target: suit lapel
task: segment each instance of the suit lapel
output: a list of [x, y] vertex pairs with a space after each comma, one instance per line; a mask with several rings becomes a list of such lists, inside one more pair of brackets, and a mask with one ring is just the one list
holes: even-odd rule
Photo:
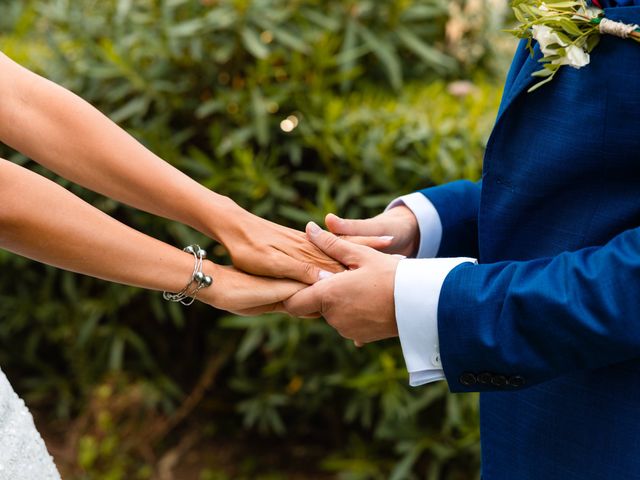
[[535, 80], [541, 80], [540, 78], [532, 77], [532, 73], [540, 69], [540, 65], [539, 60], [542, 56], [537, 43], [534, 47], [534, 54], [533, 58], [526, 48], [526, 42], [522, 40], [514, 57], [511, 69], [508, 75], [503, 96], [496, 121], [496, 125], [504, 113], [515, 99], [532, 85]]

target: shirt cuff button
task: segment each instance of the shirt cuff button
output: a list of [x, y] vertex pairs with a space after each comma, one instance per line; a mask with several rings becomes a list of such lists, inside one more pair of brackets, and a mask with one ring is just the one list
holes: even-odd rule
[[441, 368], [441, 363], [440, 354], [438, 353], [434, 353], [431, 357], [431, 362], [434, 367]]

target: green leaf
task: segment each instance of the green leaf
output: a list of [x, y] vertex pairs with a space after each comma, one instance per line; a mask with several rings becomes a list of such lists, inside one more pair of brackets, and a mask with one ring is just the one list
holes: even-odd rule
[[456, 66], [456, 61], [450, 57], [442, 53], [436, 49], [428, 45], [410, 30], [404, 27], [398, 27], [396, 33], [404, 44], [412, 51], [424, 60], [428, 65], [435, 67], [436, 70], [443, 72], [452, 71]]
[[149, 105], [149, 98], [142, 96], [138, 96], [140, 97], [134, 98], [118, 109], [110, 114], [111, 120], [116, 123], [120, 123], [134, 116], [143, 116], [147, 112]]
[[281, 44], [290, 48], [296, 51], [307, 54], [311, 51], [309, 47], [299, 36], [297, 36], [283, 28], [275, 27], [271, 29], [275, 39]]
[[528, 89], [528, 93], [530, 93], [536, 90], [542, 86], [550, 82], [554, 77], [554, 75], [551, 75], [546, 78], [546, 79], [542, 81], [537, 83]]
[[582, 30], [572, 21], [566, 18], [562, 18], [562, 19], [558, 21], [563, 30], [569, 34], [573, 35], [577, 37], [581, 35], [582, 35]]
[[390, 475], [389, 480], [403, 480], [407, 479], [411, 477], [411, 472], [414, 465], [418, 459], [420, 454], [422, 453], [422, 449], [418, 447], [419, 448], [414, 448], [402, 458], [402, 460], [396, 464]]
[[225, 105], [224, 100], [219, 98], [208, 100], [199, 105], [195, 112], [196, 117], [200, 119], [207, 117], [214, 113], [218, 113], [224, 111]]
[[537, 77], [546, 77], [553, 74], [553, 71], [547, 69], [543, 69], [532, 73], [532, 76]]
[[110, 350], [109, 363], [109, 370], [121, 370], [122, 368], [124, 353], [125, 343], [124, 339], [120, 336], [115, 336], [112, 341]]
[[358, 25], [358, 32], [369, 47], [374, 55], [379, 59], [386, 69], [391, 86], [397, 91], [401, 88], [403, 81], [402, 68], [396, 51], [390, 42], [384, 42], [375, 35], [366, 27], [362, 25]]
[[261, 59], [267, 58], [269, 54], [269, 50], [265, 44], [261, 40], [257, 32], [253, 29], [249, 27], [245, 27], [242, 31], [241, 35], [243, 43], [246, 49], [255, 57]]
[[600, 35], [595, 33], [588, 36], [586, 42], [586, 52], [590, 52], [596, 47], [600, 40]]
[[247, 331], [243, 339], [236, 352], [236, 356], [237, 360], [241, 362], [248, 358], [249, 355], [255, 351], [262, 342], [264, 335], [262, 329], [256, 328]]
[[264, 147], [268, 144], [270, 137], [269, 133], [268, 116], [267, 106], [261, 91], [258, 87], [254, 87], [251, 92], [252, 108], [254, 116], [254, 122], [256, 134], [256, 139], [258, 140], [258, 144]]
[[204, 19], [199, 18], [195, 18], [175, 25], [169, 28], [168, 32], [171, 37], [189, 37], [201, 32], [205, 28], [205, 23]]
[[357, 32], [357, 24], [352, 18], [348, 18], [346, 25], [343, 42], [337, 59], [342, 80], [341, 83], [341, 91], [344, 92], [348, 91], [351, 87], [352, 81], [348, 74], [354, 70], [357, 58], [366, 52], [359, 53], [356, 48]]

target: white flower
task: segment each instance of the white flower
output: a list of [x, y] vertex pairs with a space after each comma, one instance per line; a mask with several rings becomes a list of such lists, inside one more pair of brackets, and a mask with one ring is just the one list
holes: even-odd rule
[[545, 56], [554, 55], [556, 54], [556, 49], [548, 48], [552, 44], [556, 44], [564, 46], [563, 42], [560, 39], [556, 33], [549, 27], [545, 25], [533, 25], [532, 30], [532, 34], [533, 38], [537, 40], [540, 46], [542, 52]]
[[590, 62], [590, 58], [589, 53], [586, 52], [581, 48], [574, 45], [570, 45], [566, 50], [566, 56], [560, 59], [559, 63], [563, 65], [568, 65], [574, 68], [578, 69], [585, 66]]
[[574, 45], [568, 45], [560, 39], [556, 32], [548, 26], [542, 25], [534, 25], [532, 28], [532, 37], [538, 41], [542, 54], [546, 57], [559, 54], [557, 48], [550, 48], [550, 45], [556, 44], [565, 48], [565, 55], [558, 59], [553, 60], [551, 64], [568, 65], [574, 68], [580, 68], [586, 65], [590, 62], [590, 57], [588, 53], [581, 48]]

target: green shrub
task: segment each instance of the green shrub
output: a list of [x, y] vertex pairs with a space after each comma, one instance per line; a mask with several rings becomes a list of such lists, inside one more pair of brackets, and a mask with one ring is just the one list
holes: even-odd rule
[[[260, 215], [298, 228], [311, 219], [321, 222], [328, 211], [358, 218], [378, 213], [395, 195], [458, 178], [478, 178], [485, 141], [492, 125], [499, 98], [490, 28], [500, 21], [500, 12], [482, 2], [431, 0], [376, 1], [254, 0], [89, 1], [40, 0], [12, 3], [1, 24], [0, 49], [85, 97], [156, 152], [206, 185]], [[479, 451], [475, 396], [449, 396], [444, 382], [413, 390], [407, 386], [407, 374], [397, 340], [356, 349], [319, 320], [298, 320], [276, 315], [254, 318], [232, 317], [199, 305], [186, 310], [163, 302], [158, 294], [110, 284], [45, 267], [0, 251], [0, 364], [32, 404], [51, 408], [57, 418], [74, 418], [84, 433], [69, 443], [79, 453], [74, 471], [81, 478], [148, 478], [147, 464], [193, 429], [206, 438], [253, 444], [257, 448], [305, 444], [313, 452], [305, 458], [307, 471], [329, 471], [346, 479], [469, 478], [477, 473]], [[213, 250], [217, 261], [227, 262], [224, 250], [186, 228], [122, 206], [56, 179], [110, 214], [139, 229], [177, 246], [197, 241]], [[265, 453], [246, 446], [255, 461], [231, 472], [234, 478], [252, 478], [274, 461]], [[474, 83], [465, 96], [448, 93], [449, 79], [470, 78]], [[95, 402], [105, 390], [126, 406], [104, 414], [105, 404]], [[5, 152], [20, 163], [28, 160]], [[109, 448], [97, 444], [107, 437]]]

